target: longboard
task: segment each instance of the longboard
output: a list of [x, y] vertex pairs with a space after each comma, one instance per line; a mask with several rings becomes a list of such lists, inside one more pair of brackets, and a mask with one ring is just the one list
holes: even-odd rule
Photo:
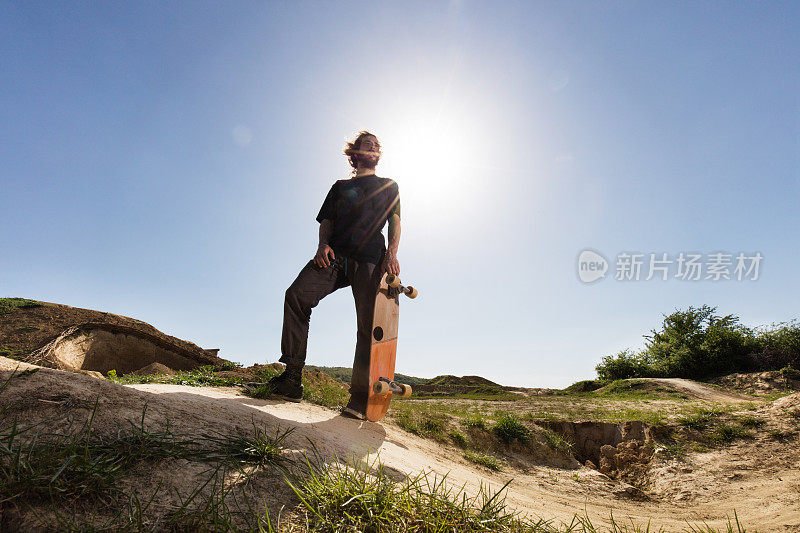
[[410, 298], [417, 298], [417, 289], [403, 286], [398, 277], [390, 274], [383, 275], [375, 301], [372, 329], [369, 380], [369, 393], [366, 414], [367, 420], [375, 422], [381, 420], [386, 414], [393, 394], [398, 394], [404, 397], [410, 396], [412, 391], [411, 386], [394, 382], [399, 314], [399, 302], [400, 294], [404, 294]]

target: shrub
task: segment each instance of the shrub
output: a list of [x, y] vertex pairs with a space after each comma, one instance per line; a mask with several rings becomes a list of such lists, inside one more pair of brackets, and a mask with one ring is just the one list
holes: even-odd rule
[[455, 445], [464, 448], [468, 445], [467, 439], [465, 435], [461, 432], [457, 430], [453, 430], [449, 432], [449, 436]]
[[701, 379], [732, 372], [777, 369], [795, 360], [800, 361], [800, 326], [794, 323], [758, 332], [739, 323], [739, 318], [733, 315], [722, 316], [716, 315], [716, 308], [705, 305], [698, 308], [690, 307], [686, 310], [678, 310], [665, 316], [660, 331], [652, 330], [650, 335], [645, 335], [646, 343], [645, 349], [637, 353], [627, 350], [612, 356], [606, 356], [596, 368], [599, 379], [608, 380], [641, 377], [677, 377]]
[[470, 428], [486, 429], [486, 425], [485, 418], [479, 414], [473, 414], [461, 420], [461, 424], [465, 427]]
[[629, 350], [624, 350], [613, 356], [605, 356], [596, 368], [599, 380], [604, 381], [609, 381], [639, 377], [645, 377], [650, 373], [647, 364], [643, 358], [643, 354], [639, 353], [635, 353]]
[[516, 440], [522, 442], [528, 441], [532, 435], [532, 431], [520, 421], [513, 414], [502, 414], [497, 420], [494, 430], [496, 434], [504, 443], [509, 444]]

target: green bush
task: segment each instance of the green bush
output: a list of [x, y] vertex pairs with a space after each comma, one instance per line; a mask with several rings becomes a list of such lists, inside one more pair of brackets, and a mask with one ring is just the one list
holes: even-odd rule
[[739, 323], [739, 318], [733, 315], [722, 316], [716, 315], [716, 308], [705, 305], [697, 308], [691, 307], [665, 315], [661, 329], [645, 336], [645, 348], [638, 352], [625, 350], [615, 355], [605, 356], [596, 368], [600, 380], [611, 380], [642, 377], [676, 377], [700, 379], [736, 372], [775, 370], [788, 365], [800, 364], [800, 325], [794, 322], [781, 324], [757, 331]]
[[512, 414], [503, 414], [497, 418], [494, 428], [495, 433], [504, 443], [509, 444], [516, 440], [522, 442], [527, 442], [530, 438], [532, 434], [531, 429], [526, 426]]
[[643, 353], [635, 353], [629, 350], [623, 350], [615, 355], [609, 356], [605, 356], [596, 368], [599, 380], [604, 381], [610, 381], [638, 377], [646, 377], [650, 372]]

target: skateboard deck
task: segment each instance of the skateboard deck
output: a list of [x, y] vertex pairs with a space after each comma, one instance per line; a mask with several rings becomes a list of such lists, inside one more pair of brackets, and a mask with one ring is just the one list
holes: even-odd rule
[[404, 287], [396, 276], [385, 273], [381, 280], [375, 302], [371, 338], [370, 368], [369, 377], [369, 394], [367, 403], [366, 418], [371, 421], [378, 421], [384, 417], [387, 412], [393, 393], [406, 397], [411, 395], [411, 386], [394, 382], [394, 374], [397, 344], [399, 313], [399, 301], [401, 293], [415, 299], [417, 292], [413, 287]]

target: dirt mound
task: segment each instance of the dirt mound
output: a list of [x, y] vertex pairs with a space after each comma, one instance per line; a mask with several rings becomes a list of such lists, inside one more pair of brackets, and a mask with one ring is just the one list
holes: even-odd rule
[[785, 391], [800, 390], [800, 371], [789, 369], [782, 370], [752, 373], [739, 373], [733, 374], [712, 380], [712, 383], [728, 389], [750, 394], [761, 395], [767, 394], [778, 391]]
[[[679, 378], [638, 378], [633, 380], [619, 380], [620, 382], [625, 381], [642, 382], [645, 390], [649, 390], [665, 392], [670, 391], [681, 394], [684, 398], [727, 403], [735, 403], [754, 399], [745, 395], [727, 391], [720, 387], [687, 379]], [[598, 389], [599, 393], [604, 389]]]
[[467, 376], [459, 377], [451, 375], [444, 375], [435, 377], [428, 381], [427, 385], [446, 386], [491, 386], [500, 387], [500, 385], [485, 378], [478, 376]]
[[504, 387], [483, 377], [477, 376], [466, 376], [460, 377], [449, 375], [443, 375], [431, 379], [425, 383], [414, 386], [414, 390], [418, 393], [437, 395], [446, 395], [472, 393], [495, 394], [504, 392]]
[[156, 362], [145, 366], [132, 373], [138, 375], [174, 375], [176, 371], [160, 363]]
[[780, 418], [789, 417], [795, 419], [800, 426], [800, 393], [794, 393], [775, 400], [769, 404], [766, 410]]
[[104, 374], [113, 369], [120, 375], [136, 371], [153, 363], [159, 363], [176, 370], [188, 370], [204, 365], [210, 365], [222, 363], [221, 359], [211, 356], [204, 350], [195, 346], [172, 342], [164, 336], [154, 335], [135, 326], [101, 323], [88, 323], [68, 328], [46, 345], [23, 359], [29, 363], [68, 371], [85, 370], [97, 371]]
[[105, 312], [67, 306], [60, 304], [14, 298], [0, 298], [0, 308], [2, 312], [0, 323], [0, 356], [20, 359], [45, 346], [73, 326], [87, 326], [91, 324], [99, 324], [113, 326], [124, 326], [152, 339], [159, 344], [172, 347], [184, 354], [200, 354], [201, 361], [215, 361], [215, 364], [223, 361], [190, 342], [165, 334], [149, 324], [136, 319]]

